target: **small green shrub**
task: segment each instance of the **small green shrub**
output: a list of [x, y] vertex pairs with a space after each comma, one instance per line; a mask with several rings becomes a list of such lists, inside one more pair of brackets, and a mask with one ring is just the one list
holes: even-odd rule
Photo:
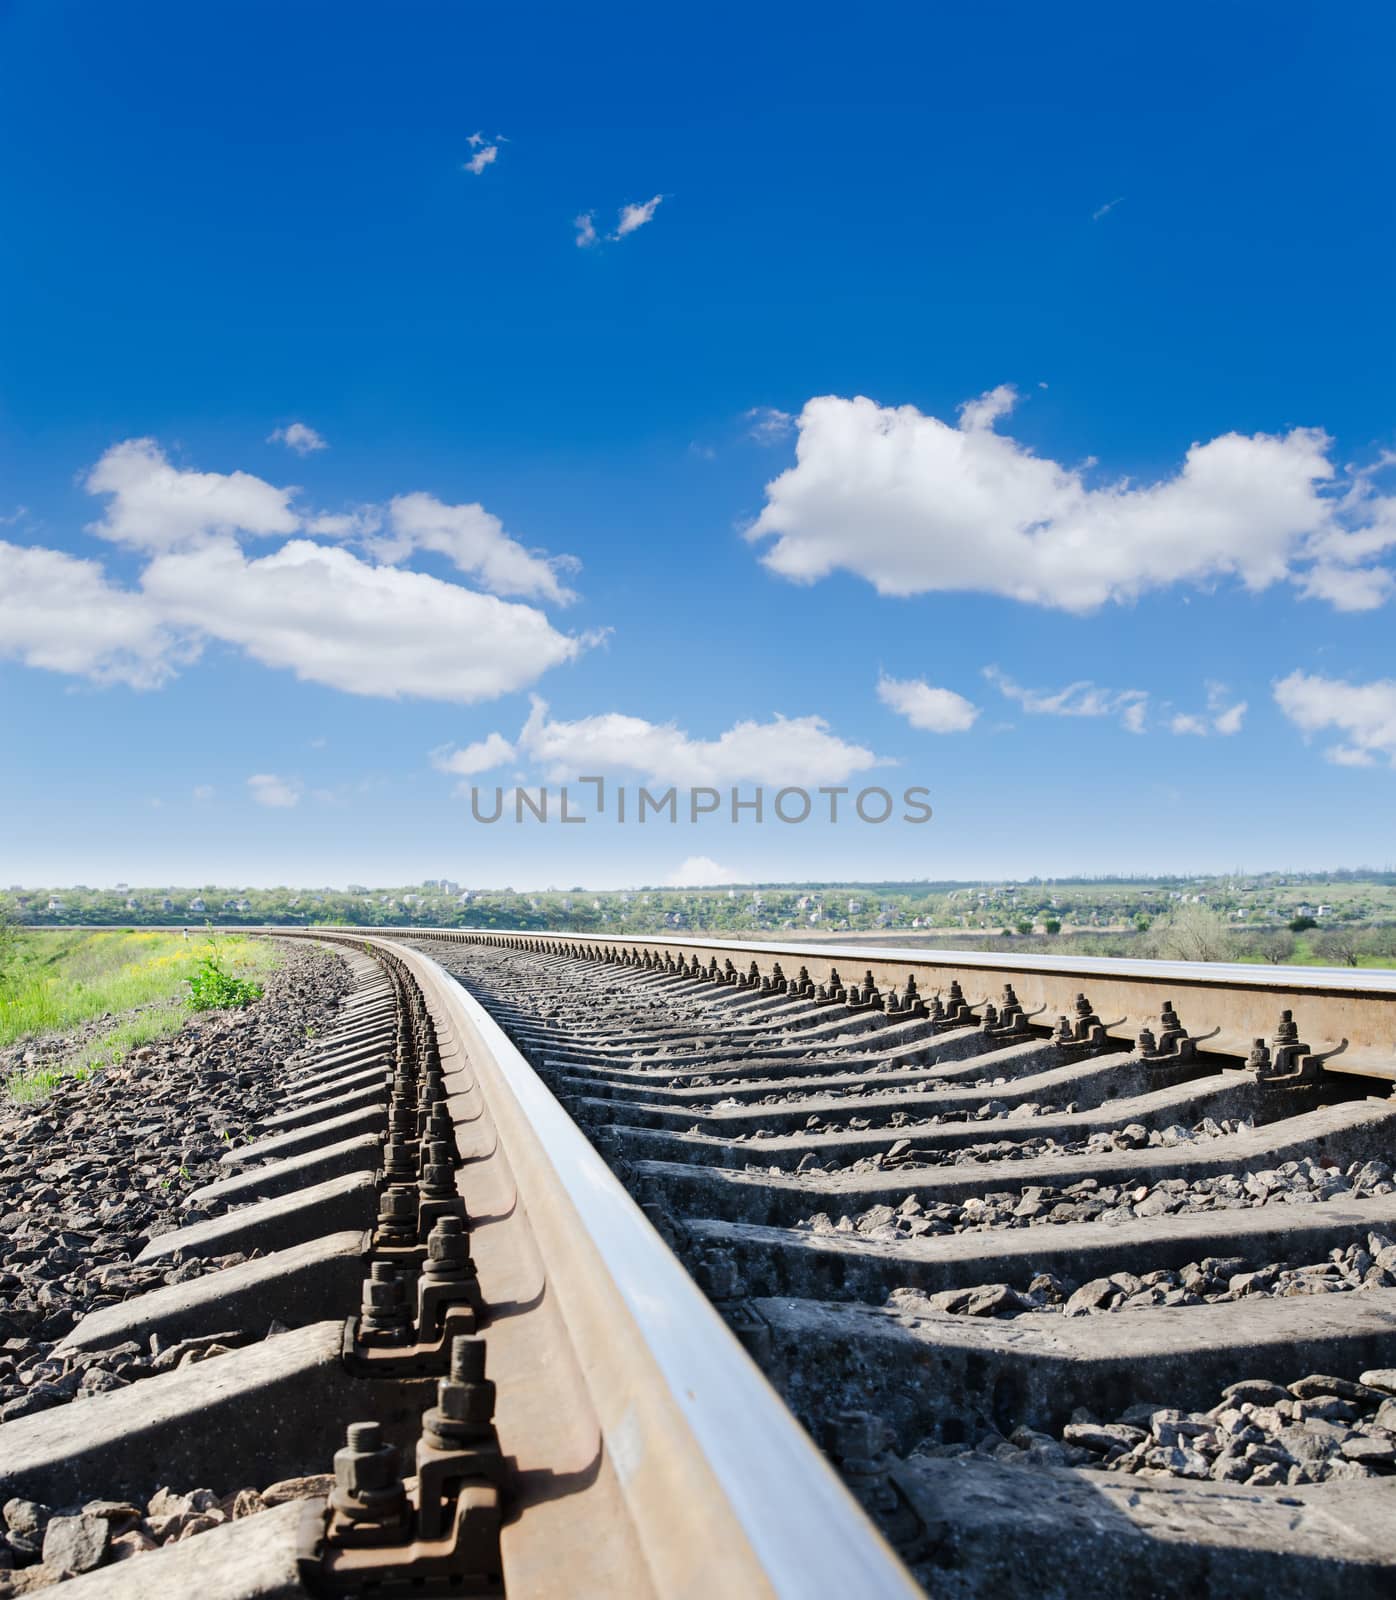
[[216, 942], [210, 940], [210, 951], [203, 956], [191, 977], [187, 980], [190, 990], [190, 1008], [197, 1011], [243, 1007], [259, 999], [263, 993], [262, 985], [235, 977], [222, 966]]

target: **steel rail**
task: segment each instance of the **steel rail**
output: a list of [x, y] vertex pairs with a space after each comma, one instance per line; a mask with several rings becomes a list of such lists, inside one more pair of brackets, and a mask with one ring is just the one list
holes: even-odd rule
[[778, 964], [787, 980], [802, 966], [815, 983], [826, 983], [840, 966], [843, 982], [862, 982], [867, 973], [881, 989], [900, 988], [911, 974], [924, 995], [961, 983], [971, 1004], [994, 998], [991, 986], [1011, 981], [1026, 1012], [1042, 1012], [1045, 1023], [1070, 1014], [1083, 987], [1109, 1038], [1133, 1043], [1141, 1028], [1155, 1024], [1166, 1002], [1173, 1001], [1199, 1053], [1244, 1060], [1256, 1040], [1271, 1035], [1281, 1009], [1292, 1009], [1304, 1042], [1330, 1072], [1396, 1081], [1396, 971], [1124, 959], [844, 945], [733, 941], [700, 937], [605, 936], [512, 929], [362, 929], [362, 934], [603, 954], [607, 951], [674, 960], [701, 955], [771, 979]]
[[[386, 950], [406, 964], [419, 982], [441, 1037], [455, 1040], [478, 1083], [542, 1256], [549, 1295], [556, 1295], [658, 1594], [678, 1596], [709, 1592], [790, 1597], [906, 1597], [920, 1591], [732, 1333], [583, 1134], [496, 1022], [437, 962], [396, 938], [335, 931], [333, 938]], [[300, 935], [323, 939], [329, 929]], [[506, 1586], [509, 1534], [505, 1529]]]

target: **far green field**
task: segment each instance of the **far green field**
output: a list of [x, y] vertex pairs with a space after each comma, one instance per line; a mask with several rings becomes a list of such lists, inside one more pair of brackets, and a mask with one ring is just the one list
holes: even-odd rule
[[0, 1049], [67, 1033], [96, 1018], [108, 1018], [111, 1024], [55, 1062], [10, 1076], [5, 1086], [14, 1100], [41, 1097], [65, 1072], [83, 1076], [151, 1041], [177, 1032], [190, 1015], [190, 981], [210, 955], [231, 977], [254, 980], [278, 966], [281, 954], [274, 945], [235, 934], [185, 937], [181, 932], [114, 930], [36, 930], [19, 932], [9, 949], [0, 948]]

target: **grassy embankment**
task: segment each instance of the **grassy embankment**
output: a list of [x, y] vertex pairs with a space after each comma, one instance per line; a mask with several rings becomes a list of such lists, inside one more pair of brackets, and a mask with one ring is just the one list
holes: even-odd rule
[[195, 997], [190, 983], [207, 985], [210, 962], [235, 985], [230, 991], [214, 982], [211, 1004], [242, 1003], [253, 996], [235, 986], [254, 980], [280, 964], [276, 946], [236, 935], [185, 937], [179, 932], [45, 930], [19, 932], [0, 975], [0, 1048], [68, 1033], [97, 1018], [111, 1024], [45, 1064], [9, 1073], [4, 1087], [12, 1101], [42, 1099], [65, 1074], [83, 1078], [145, 1044], [177, 1032], [189, 1018]]

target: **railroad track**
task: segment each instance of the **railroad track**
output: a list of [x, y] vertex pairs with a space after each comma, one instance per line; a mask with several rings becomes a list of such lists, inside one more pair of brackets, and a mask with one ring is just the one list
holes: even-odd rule
[[1390, 1594], [1396, 1586], [1396, 1148], [1396, 975], [839, 949], [453, 932], [419, 940], [482, 1002], [576, 1118], [933, 1595], [1069, 1595], [1104, 1582], [1127, 1594]]
[[282, 1110], [223, 1160], [228, 1176], [189, 1197], [202, 1219], [148, 1242], [143, 1261], [243, 1261], [110, 1304], [81, 1319], [54, 1355], [149, 1348], [153, 1373], [125, 1387], [0, 1425], [0, 1498], [12, 1531], [40, 1506], [71, 1511], [64, 1539], [127, 1519], [176, 1541], [72, 1580], [81, 1595], [828, 1595], [1066, 1596], [1103, 1582], [1128, 1595], [1391, 1594], [1396, 1568], [1396, 1186], [1393, 1182], [1396, 976], [637, 939], [348, 929], [331, 935], [353, 974], [337, 1026], [285, 1063]]
[[[121, 1360], [127, 1380], [0, 1424], [0, 1497], [7, 1529], [0, 1592], [18, 1595], [65, 1576], [64, 1594], [108, 1597], [449, 1596], [914, 1595], [900, 1562], [609, 1170], [487, 1014], [429, 958], [392, 940], [338, 938], [354, 984], [333, 1026], [284, 1063], [283, 1108], [222, 1159], [227, 1176], [187, 1197], [201, 1219], [148, 1240], [131, 1270], [172, 1265], [164, 1286], [106, 1304], [79, 1319], [42, 1365], [56, 1371]], [[182, 1263], [237, 1262], [187, 1278]]]

